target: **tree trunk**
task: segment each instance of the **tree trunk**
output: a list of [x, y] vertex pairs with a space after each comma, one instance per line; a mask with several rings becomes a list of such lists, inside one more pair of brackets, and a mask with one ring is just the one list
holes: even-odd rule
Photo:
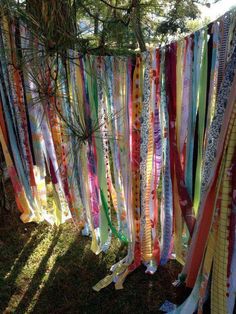
[[94, 35], [98, 35], [99, 27], [99, 19], [98, 21], [99, 17], [99, 13], [96, 13], [96, 17], [94, 19]]
[[27, 0], [26, 5], [26, 12], [30, 14], [36, 22], [34, 26], [34, 31], [38, 31], [42, 34], [45, 39], [45, 46], [50, 49], [56, 47], [69, 48], [73, 48], [76, 36], [76, 14], [72, 10], [76, 7], [71, 4], [70, 0]]
[[140, 48], [141, 52], [146, 51], [146, 47], [145, 42], [142, 31], [141, 22], [140, 2], [140, 1], [141, 0], [133, 0], [132, 4], [133, 8], [132, 19], [134, 20], [132, 21], [134, 33]]

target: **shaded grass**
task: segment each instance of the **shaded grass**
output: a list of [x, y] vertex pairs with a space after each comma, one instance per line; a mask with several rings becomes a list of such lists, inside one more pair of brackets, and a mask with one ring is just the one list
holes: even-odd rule
[[113, 239], [111, 247], [107, 254], [103, 253], [97, 256], [90, 251], [91, 239], [79, 235], [72, 222], [68, 222], [59, 227], [54, 227], [44, 223], [38, 225], [34, 223], [24, 224], [20, 221], [18, 212], [14, 211], [10, 213], [5, 211], [4, 222], [0, 227], [0, 313], [105, 313], [159, 313], [158, 308], [167, 299], [173, 302], [177, 302], [177, 292], [171, 284], [176, 278], [181, 269], [180, 265], [174, 261], [170, 261], [166, 266], [160, 267], [153, 276], [146, 275], [143, 266], [138, 269], [126, 279], [123, 290], [115, 291], [113, 284], [98, 293], [92, 290], [92, 286], [107, 275], [110, 267], [125, 255], [125, 249], [121, 247], [118, 240]]

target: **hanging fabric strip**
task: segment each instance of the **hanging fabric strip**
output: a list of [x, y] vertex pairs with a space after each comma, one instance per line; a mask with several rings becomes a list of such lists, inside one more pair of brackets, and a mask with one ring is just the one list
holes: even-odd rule
[[162, 115], [161, 119], [162, 131], [163, 159], [162, 176], [162, 192], [161, 215], [162, 228], [161, 237], [161, 255], [160, 264], [162, 265], [166, 263], [169, 257], [170, 251], [171, 251], [172, 237], [173, 206], [172, 187], [171, 177], [170, 162], [170, 154], [169, 131], [169, 121], [167, 105], [166, 92], [166, 88], [165, 79], [166, 77], [164, 69], [166, 53], [166, 51], [162, 50], [161, 67], [162, 78], [161, 87], [161, 109]]
[[[104, 171], [102, 174], [103, 177], [102, 180], [104, 182], [104, 186], [105, 187], [101, 188], [104, 194], [104, 198], [105, 198], [108, 205], [109, 211], [110, 216], [111, 204], [111, 199], [110, 180], [109, 151], [108, 138], [107, 119], [108, 117], [106, 103], [106, 96], [104, 90], [104, 84], [102, 84], [104, 81], [103, 73], [104, 67], [104, 61], [102, 57], [97, 57], [98, 77], [98, 90], [100, 105], [98, 113], [98, 119], [101, 126], [101, 134], [102, 138], [101, 139], [102, 145], [97, 149], [103, 150], [104, 166]], [[111, 237], [110, 239], [108, 224], [107, 220], [106, 215], [104, 211], [100, 211], [100, 219], [101, 239], [101, 243], [102, 249], [106, 251], [110, 243]], [[102, 187], [101, 182], [100, 185]]]
[[[235, 50], [230, 63], [228, 64], [225, 77], [221, 87], [217, 103], [216, 111], [209, 133], [205, 156], [205, 160], [203, 166], [203, 174], [201, 190], [202, 196], [202, 201], [199, 210], [199, 215], [193, 239], [190, 245], [187, 261], [184, 271], [188, 269], [188, 274], [187, 285], [191, 287], [194, 283], [201, 262], [204, 249], [212, 218], [212, 212], [213, 208], [211, 204], [213, 200], [210, 200], [210, 192], [212, 188], [213, 178], [216, 174], [216, 169], [222, 153], [223, 144], [225, 140], [226, 129], [222, 129], [222, 125], [229, 125], [227, 120], [223, 122], [223, 118], [229, 119], [229, 113], [231, 112], [235, 97], [235, 80], [234, 70], [236, 62], [236, 48]], [[208, 206], [208, 211], [204, 210], [205, 206]], [[207, 198], [211, 202], [207, 205]], [[191, 270], [189, 267], [191, 263]], [[201, 222], [204, 221], [204, 224]], [[194, 263], [192, 264], [193, 259]]]
[[150, 203], [150, 208], [152, 208], [150, 215], [152, 227], [153, 249], [153, 257], [158, 265], [160, 262], [160, 247], [158, 230], [159, 220], [159, 208], [157, 190], [159, 186], [160, 182], [161, 171], [162, 165], [162, 140], [161, 133], [160, 110], [160, 103], [161, 97], [160, 93], [161, 81], [160, 65], [161, 61], [161, 54], [159, 49], [153, 52], [153, 78], [152, 97], [154, 121], [153, 120], [154, 136], [154, 150], [153, 163], [154, 175], [152, 179], [152, 189]]
[[195, 220], [192, 207], [192, 202], [189, 196], [189, 194], [185, 185], [184, 174], [182, 170], [180, 158], [177, 147], [176, 138], [176, 71], [171, 71], [172, 68], [176, 69], [176, 43], [172, 43], [167, 52], [166, 69], [167, 90], [168, 106], [169, 119], [170, 135], [170, 155], [171, 177], [173, 183], [174, 181], [174, 176], [176, 171], [178, 178], [177, 184], [179, 197], [179, 201], [183, 216], [186, 222], [190, 235], [192, 235], [194, 226]]
[[188, 192], [192, 200], [193, 196], [193, 162], [194, 142], [194, 138], [196, 121], [197, 109], [197, 93], [199, 82], [198, 71], [198, 67], [200, 64], [199, 55], [201, 43], [201, 39], [199, 31], [194, 34], [193, 41], [193, 47], [191, 47], [193, 50], [192, 78], [191, 95], [188, 124], [188, 131], [186, 151], [186, 164], [185, 173], [186, 185]]
[[[179, 151], [181, 155], [181, 162], [183, 166], [183, 170], [186, 165], [186, 147], [188, 127], [188, 123], [190, 110], [191, 87], [192, 75], [192, 62], [193, 56], [192, 45], [193, 45], [191, 37], [187, 37], [185, 40], [185, 51], [183, 69], [183, 91], [182, 104], [178, 105], [182, 107], [181, 117], [180, 130]], [[186, 179], [186, 175], [185, 178], [185, 182], [187, 182]]]
[[232, 205], [232, 195], [229, 193], [232, 189], [232, 175], [231, 171], [233, 156], [235, 152], [236, 142], [236, 123], [235, 114], [233, 114], [234, 120], [231, 119], [229, 125], [229, 129], [232, 129], [229, 139], [227, 150], [223, 181], [222, 182], [222, 186], [221, 205], [220, 209], [219, 222], [216, 245], [215, 251], [215, 255], [213, 265], [212, 281], [211, 298], [211, 313], [227, 313], [227, 297], [229, 296], [227, 290], [228, 268], [229, 240], [229, 228], [230, 216]]
[[195, 213], [197, 214], [200, 201], [201, 179], [202, 169], [201, 171], [202, 165], [203, 145], [205, 125], [206, 103], [207, 73], [206, 68], [207, 70], [207, 30], [203, 30], [202, 33], [203, 38], [202, 41], [202, 50], [200, 66], [200, 73], [199, 75], [200, 83], [198, 95], [198, 121], [197, 136], [198, 140], [197, 157], [196, 173], [195, 178], [194, 203], [193, 205]]
[[180, 134], [182, 115], [182, 109], [183, 89], [183, 66], [185, 50], [185, 42], [184, 40], [177, 42], [176, 62], [176, 141], [178, 150], [180, 153]]
[[228, 41], [230, 22], [230, 15], [226, 14], [220, 21], [220, 43], [219, 60], [218, 79], [217, 83], [217, 88], [218, 94], [225, 74], [225, 70], [227, 59], [227, 51]]
[[[150, 155], [150, 151], [152, 148], [152, 136], [149, 132], [150, 110], [150, 77], [151, 55], [149, 51], [147, 54], [143, 55], [144, 62], [145, 66], [144, 75], [144, 81], [143, 90], [144, 94], [142, 107], [141, 118], [141, 134], [140, 157], [140, 178], [141, 200], [141, 231], [140, 235], [141, 241], [141, 248], [142, 260], [147, 262], [152, 258], [151, 235], [151, 229], [149, 211], [150, 186], [150, 182], [147, 176], [147, 166], [151, 166], [152, 162], [148, 158]], [[151, 144], [149, 147], [149, 141], [151, 138]], [[146, 185], [148, 180], [148, 186]], [[148, 193], [148, 195], [145, 194]]]
[[[227, 275], [228, 279], [227, 284], [227, 291], [228, 295], [227, 302], [228, 313], [233, 313], [235, 302], [236, 285], [235, 281], [236, 269], [235, 267], [236, 263], [236, 152], [234, 152], [232, 168], [231, 172], [232, 180], [232, 207], [230, 216], [229, 233], [229, 251], [228, 264]], [[234, 116], [236, 113], [236, 108], [234, 111]]]
[[142, 108], [142, 104], [141, 100], [142, 98], [141, 89], [142, 81], [141, 83], [142, 67], [142, 58], [138, 56], [136, 59], [136, 63], [133, 75], [133, 86], [132, 109], [132, 123], [131, 121], [132, 129], [132, 133], [131, 137], [132, 141], [131, 149], [132, 177], [132, 204], [134, 220], [135, 228], [135, 242], [134, 263], [129, 268], [130, 272], [131, 271], [138, 267], [141, 262], [140, 223], [141, 210], [140, 199], [140, 143], [141, 139], [140, 132], [140, 117]]
[[212, 122], [212, 119], [214, 115], [215, 111], [216, 102], [217, 94], [218, 71], [219, 65], [219, 26], [218, 22], [217, 22], [213, 24], [212, 29], [213, 34], [212, 53], [211, 71], [210, 78], [210, 86], [208, 96], [208, 107], [207, 122], [206, 126], [205, 139], [207, 139], [208, 135], [208, 129], [209, 129]]

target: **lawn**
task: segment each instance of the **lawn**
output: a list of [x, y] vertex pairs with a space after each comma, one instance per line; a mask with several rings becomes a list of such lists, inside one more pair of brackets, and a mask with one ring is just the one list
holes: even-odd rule
[[23, 224], [19, 218], [19, 214], [14, 207], [11, 211], [1, 210], [0, 227], [0, 313], [38, 313], [42, 314], [51, 313], [129, 313], [163, 313], [158, 310], [166, 298], [174, 303], [180, 302], [183, 298], [183, 293], [177, 290], [170, 284], [176, 279], [181, 267], [178, 263], [172, 260], [166, 265], [158, 268], [157, 272], [152, 276], [144, 274], [146, 269], [142, 266], [129, 276], [125, 282], [123, 290], [115, 291], [113, 284], [100, 292], [93, 291], [92, 286], [109, 273], [110, 267], [125, 255], [125, 248], [120, 245], [118, 239], [113, 239], [111, 247], [107, 254], [103, 253], [97, 256], [90, 251], [91, 238], [82, 237], [75, 228], [73, 223], [69, 222], [59, 227], [51, 226], [45, 223], [38, 225], [34, 223]]

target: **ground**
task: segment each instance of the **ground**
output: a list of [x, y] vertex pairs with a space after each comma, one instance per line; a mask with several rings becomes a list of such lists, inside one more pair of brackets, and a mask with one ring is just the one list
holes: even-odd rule
[[97, 256], [90, 251], [91, 238], [80, 236], [71, 221], [59, 227], [51, 226], [45, 223], [39, 224], [32, 223], [24, 224], [19, 220], [19, 214], [13, 207], [10, 211], [0, 210], [0, 313], [38, 313], [42, 314], [77, 313], [143, 313], [160, 313], [159, 308], [166, 299], [175, 303], [179, 302], [179, 292], [171, 284], [176, 278], [182, 267], [176, 261], [170, 260], [167, 265], [158, 268], [157, 272], [152, 276], [145, 274], [145, 268], [141, 267], [133, 273], [126, 279], [123, 290], [116, 291], [113, 284], [99, 292], [92, 291], [92, 287], [109, 273], [110, 266], [123, 257], [125, 253], [125, 249], [121, 247], [118, 240], [114, 239], [108, 253], [103, 253]]

